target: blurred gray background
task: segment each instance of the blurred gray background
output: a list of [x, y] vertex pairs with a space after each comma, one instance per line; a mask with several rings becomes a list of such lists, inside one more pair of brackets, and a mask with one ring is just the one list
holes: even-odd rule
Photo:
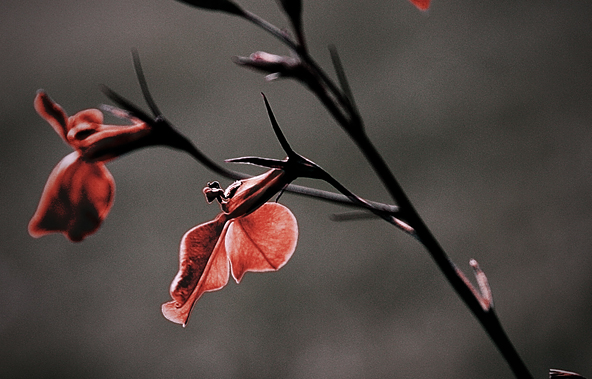
[[[100, 231], [80, 244], [69, 243], [61, 234], [32, 239], [26, 230], [48, 175], [58, 161], [71, 151], [33, 109], [34, 92], [42, 87], [71, 114], [108, 101], [97, 87], [103, 83], [144, 106], [131, 62], [131, 48], [138, 48], [155, 101], [174, 124], [215, 160], [247, 155], [283, 158], [269, 125], [259, 93], [265, 91], [294, 149], [320, 164], [357, 194], [377, 201], [390, 201], [365, 160], [309, 92], [293, 81], [264, 82], [262, 75], [235, 66], [230, 58], [259, 50], [286, 55], [287, 51], [276, 40], [236, 17], [198, 10], [171, 0], [92, 1], [88, 0], [23, 1], [5, 0], [0, 3], [0, 162], [2, 177], [0, 236], [0, 377], [13, 378], [510, 378], [511, 372], [491, 342], [420, 245], [386, 223], [377, 220], [337, 223], [328, 218], [344, 208], [286, 194], [281, 199], [299, 219], [299, 244], [291, 261], [277, 273], [247, 274], [242, 283], [202, 296], [186, 329], [166, 321], [160, 313], [160, 304], [169, 300], [168, 287], [177, 270], [179, 240], [187, 229], [213, 218], [219, 207], [206, 204], [200, 191], [207, 181], [221, 179], [182, 153], [162, 148], [139, 151], [108, 164], [117, 184], [115, 205]], [[592, 375], [592, 5], [582, 1], [434, 1], [428, 14], [421, 13], [405, 0], [325, 1], [305, 1], [305, 27], [312, 53], [332, 75], [327, 45], [336, 44], [370, 135], [422, 215], [453, 260], [469, 275], [468, 259], [476, 258], [489, 277], [500, 320], [536, 378], [546, 378], [550, 366]], [[280, 26], [289, 25], [273, 1], [244, 0], [240, 4]], [[320, 183], [303, 180], [298, 183], [328, 188]], [[255, 168], [238, 167], [248, 173], [259, 173]]]

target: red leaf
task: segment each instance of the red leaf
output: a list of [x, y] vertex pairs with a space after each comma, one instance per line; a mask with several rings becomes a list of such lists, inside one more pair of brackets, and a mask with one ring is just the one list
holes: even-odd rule
[[268, 271], [276, 271], [288, 262], [295, 249], [298, 235], [296, 219], [289, 209], [278, 203], [266, 203], [249, 215], [232, 220], [229, 227], [225, 240], [226, 249], [231, 262], [233, 276], [238, 284], [247, 271], [263, 272]]
[[54, 232], [63, 232], [71, 241], [78, 242], [96, 231], [109, 212], [113, 202], [115, 188], [114, 179], [102, 163], [88, 163], [82, 160], [78, 152], [73, 152], [61, 160], [51, 173], [46, 184], [39, 204], [35, 214], [29, 224], [29, 232], [33, 237], [37, 237]]
[[430, 5], [430, 1], [432, 0], [410, 0], [411, 3], [415, 5], [418, 9], [424, 11], [428, 9]]
[[188, 231], [182, 238], [180, 249], [180, 259], [179, 270], [171, 285], [170, 293], [174, 300], [162, 305], [163, 316], [173, 322], [186, 325], [193, 306], [204, 292], [219, 290], [227, 284], [229, 276], [229, 265], [224, 243], [224, 237], [228, 228], [226, 223], [227, 219], [224, 215], [219, 215], [216, 219], [198, 226]]

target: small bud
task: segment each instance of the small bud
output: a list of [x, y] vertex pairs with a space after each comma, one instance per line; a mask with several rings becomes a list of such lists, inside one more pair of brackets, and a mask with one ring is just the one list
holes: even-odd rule
[[233, 61], [237, 64], [249, 67], [261, 71], [271, 74], [266, 77], [270, 80], [281, 77], [296, 77], [302, 75], [302, 66], [300, 60], [296, 58], [287, 56], [283, 56], [272, 54], [265, 52], [260, 51], [253, 53], [248, 57], [235, 57]]

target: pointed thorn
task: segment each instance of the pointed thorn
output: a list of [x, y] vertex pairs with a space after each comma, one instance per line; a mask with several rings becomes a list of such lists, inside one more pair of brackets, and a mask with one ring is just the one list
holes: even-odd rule
[[137, 77], [139, 83], [141, 88], [142, 93], [147, 104], [150, 109], [155, 117], [161, 116], [162, 114], [155, 102], [150, 93], [140, 60], [139, 54], [136, 48], [132, 48], [132, 54], [133, 62]]
[[269, 118], [272, 125], [274, 131], [283, 149], [286, 153], [288, 157], [292, 157], [296, 155], [294, 151], [290, 146], [286, 138], [280, 128], [275, 117], [268, 101], [264, 93], [260, 93], [263, 97]]

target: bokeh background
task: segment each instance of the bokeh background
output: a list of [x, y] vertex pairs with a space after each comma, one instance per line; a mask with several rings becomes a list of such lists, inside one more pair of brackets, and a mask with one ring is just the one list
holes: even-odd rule
[[[202, 296], [186, 329], [166, 321], [160, 313], [160, 304], [169, 300], [168, 287], [177, 270], [179, 240], [186, 230], [215, 216], [219, 208], [206, 204], [200, 191], [207, 181], [221, 179], [180, 152], [162, 148], [142, 150], [108, 164], [117, 185], [115, 205], [98, 233], [75, 245], [59, 234], [32, 239], [26, 230], [50, 170], [70, 150], [32, 108], [36, 89], [43, 88], [70, 113], [108, 102], [97, 86], [102, 83], [143, 105], [129, 50], [138, 48], [154, 98], [169, 119], [215, 161], [246, 155], [284, 157], [270, 129], [259, 92], [265, 91], [294, 149], [317, 162], [359, 195], [386, 203], [390, 200], [359, 152], [310, 93], [293, 81], [265, 82], [260, 74], [235, 66], [230, 57], [260, 50], [286, 55], [286, 48], [254, 26], [232, 16], [199, 10], [171, 0], [82, 0], [26, 1], [4, 0], [0, 4], [0, 166], [2, 174], [0, 236], [0, 377], [9, 378], [508, 378], [513, 376], [492, 343], [419, 244], [389, 225], [377, 220], [335, 223], [328, 218], [344, 208], [288, 194], [280, 199], [295, 213], [301, 230], [297, 250], [290, 262], [277, 273], [248, 274], [238, 287], [233, 281], [221, 291]], [[451, 258], [469, 275], [468, 259], [476, 258], [489, 277], [499, 318], [535, 377], [546, 378], [549, 367], [561, 368], [592, 376], [592, 40], [592, 5], [581, 1], [433, 1], [430, 13], [421, 13], [405, 0], [305, 1], [305, 28], [313, 55], [332, 74], [327, 46], [333, 43], [339, 51], [370, 136]], [[289, 25], [272, 0], [243, 0], [242, 5], [281, 27]], [[298, 183], [326, 188], [322, 183], [303, 180]], [[255, 168], [238, 167], [249, 173], [259, 173]]]

